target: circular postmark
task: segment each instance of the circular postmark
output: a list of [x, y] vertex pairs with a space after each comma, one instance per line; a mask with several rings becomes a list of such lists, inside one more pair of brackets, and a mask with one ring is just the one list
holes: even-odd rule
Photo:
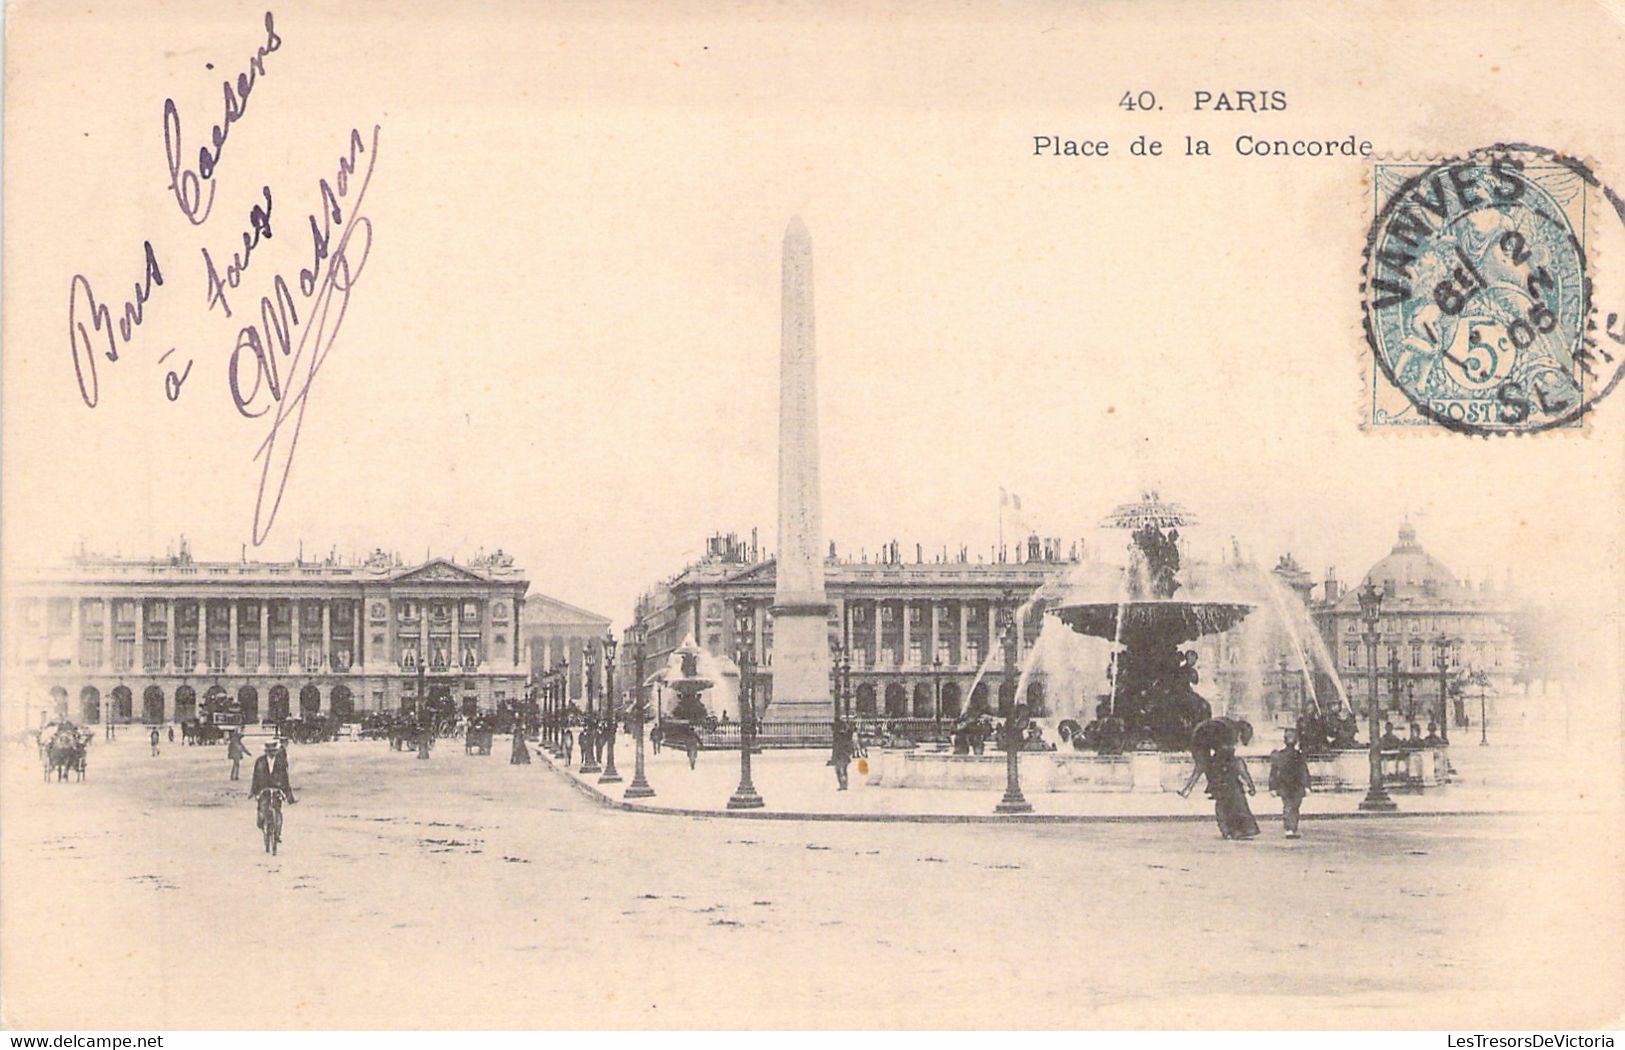
[[1599, 349], [1595, 340], [1586, 241], [1588, 191], [1599, 188], [1617, 208], [1620, 202], [1582, 163], [1545, 149], [1524, 145], [1498, 145], [1432, 164], [1379, 170], [1378, 209], [1366, 243], [1361, 292], [1365, 334], [1380, 373], [1405, 396], [1419, 419], [1458, 432], [1473, 434], [1526, 433], [1573, 425], [1618, 383], [1625, 360]]

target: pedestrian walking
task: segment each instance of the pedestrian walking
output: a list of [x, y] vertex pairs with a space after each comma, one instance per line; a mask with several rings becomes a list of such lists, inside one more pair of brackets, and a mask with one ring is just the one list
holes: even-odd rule
[[168, 726], [167, 735], [169, 744], [173, 744], [175, 740], [175, 732], [173, 724]]
[[1236, 755], [1233, 747], [1226, 746], [1216, 750], [1209, 764], [1209, 784], [1215, 799], [1215, 815], [1223, 838], [1243, 841], [1258, 836], [1260, 830], [1247, 802], [1247, 796], [1257, 793], [1243, 760]]
[[574, 749], [572, 733], [568, 727], [565, 727], [562, 733], [562, 742], [563, 762], [567, 766], [571, 763]]
[[834, 767], [839, 792], [848, 790], [848, 768], [853, 756], [852, 728], [845, 721], [837, 720], [833, 725], [831, 758], [827, 764]]
[[1310, 789], [1310, 774], [1306, 759], [1299, 747], [1299, 737], [1296, 729], [1285, 729], [1283, 747], [1273, 752], [1270, 757], [1269, 790], [1282, 799], [1282, 815], [1285, 838], [1298, 839], [1301, 801]]
[[529, 764], [531, 760], [530, 755], [525, 743], [522, 727], [516, 724], [513, 732], [510, 764]]
[[249, 756], [249, 752], [244, 743], [240, 731], [233, 731], [229, 737], [227, 747], [227, 756], [231, 762], [230, 781], [240, 781], [240, 765], [243, 759]]
[[156, 725], [150, 729], [150, 735], [151, 755], [155, 757], [160, 754], [160, 731]]

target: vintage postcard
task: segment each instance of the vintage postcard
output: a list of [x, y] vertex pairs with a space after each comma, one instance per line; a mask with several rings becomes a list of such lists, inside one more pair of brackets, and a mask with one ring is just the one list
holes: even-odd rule
[[6, 9], [0, 696], [0, 1027], [19, 1033], [461, 1029], [1377, 1029], [1564, 1034], [1617, 1028], [1625, 1017], [1624, 737], [1625, 533], [1625, 13], [1617, 3], [635, 3], [11, 2]]

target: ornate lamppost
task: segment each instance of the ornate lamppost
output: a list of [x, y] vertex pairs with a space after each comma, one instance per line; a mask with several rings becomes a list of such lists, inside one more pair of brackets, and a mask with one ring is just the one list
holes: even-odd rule
[[585, 701], [585, 711], [583, 727], [579, 742], [582, 753], [582, 763], [578, 771], [583, 774], [602, 773], [602, 768], [597, 759], [597, 735], [598, 731], [595, 719], [596, 715], [594, 701], [596, 663], [591, 659], [589, 646], [582, 646]]
[[1488, 682], [1488, 675], [1480, 669], [1474, 673], [1474, 678], [1479, 688], [1480, 698], [1480, 721], [1481, 733], [1480, 746], [1487, 746], [1487, 721], [1486, 690]]
[[754, 738], [755, 721], [752, 674], [754, 669], [754, 622], [747, 604], [741, 601], [736, 608], [736, 662], [739, 671], [740, 757], [740, 782], [727, 802], [727, 809], [753, 809], [762, 808], [766, 805], [752, 783], [751, 766], [751, 754]]
[[836, 663], [836, 670], [839, 677], [839, 698], [845, 718], [850, 722], [853, 716], [851, 700], [850, 674], [851, 670], [851, 652], [848, 646], [842, 645]]
[[995, 808], [997, 814], [1018, 814], [1032, 812], [1032, 806], [1024, 797], [1020, 786], [1019, 771], [1019, 758], [1024, 736], [1022, 723], [1025, 719], [1025, 705], [1019, 704], [1014, 694], [1017, 683], [1015, 661], [1017, 621], [1009, 604], [1009, 592], [1006, 592], [1006, 602], [1001, 605], [999, 615], [1001, 623], [1004, 652], [1004, 682], [1010, 692], [1010, 701], [1003, 725], [1003, 734], [1005, 738], [1007, 783], [1004, 795]]
[[605, 736], [606, 753], [603, 772], [599, 779], [599, 784], [619, 783], [623, 782], [615, 766], [615, 744], [618, 733], [618, 707], [614, 685], [614, 665], [617, 643], [613, 635], [607, 635], [603, 643], [605, 658], [605, 690], [601, 725]]
[[1448, 688], [1448, 661], [1454, 642], [1446, 633], [1442, 632], [1433, 640], [1436, 666], [1438, 670], [1440, 683], [1439, 702], [1440, 717], [1439, 722], [1441, 738], [1446, 746], [1449, 742], [1448, 730], [1450, 719]]
[[[1396, 643], [1390, 646], [1388, 665], [1389, 673], [1390, 706], [1396, 711], [1400, 710], [1403, 697], [1403, 692], [1401, 688], [1401, 663], [1399, 653], [1399, 646], [1396, 639]], [[1407, 724], [1414, 719], [1414, 709], [1409, 707], [1406, 711], [1406, 720]]]
[[833, 701], [832, 738], [838, 737], [843, 713], [841, 698], [841, 661], [845, 650], [842, 642], [838, 641], [831, 645], [831, 690]]
[[633, 661], [635, 678], [632, 694], [631, 711], [635, 743], [634, 777], [622, 796], [629, 799], [654, 797], [655, 792], [647, 780], [645, 770], [644, 730], [647, 704], [645, 696], [644, 665], [646, 654], [645, 628], [641, 618], [636, 621], [629, 633], [630, 653]]
[[1383, 782], [1382, 759], [1380, 747], [1380, 712], [1378, 704], [1376, 651], [1379, 638], [1378, 631], [1382, 599], [1382, 593], [1369, 578], [1357, 594], [1361, 618], [1366, 629], [1362, 636], [1368, 651], [1368, 716], [1370, 784], [1367, 795], [1358, 805], [1362, 811], [1389, 812], [1397, 810], [1397, 805], [1386, 792]]
[[941, 708], [942, 686], [941, 676], [943, 665], [943, 661], [939, 655], [933, 658], [932, 667], [933, 667], [934, 717], [936, 734], [940, 739], [941, 731], [942, 712]]

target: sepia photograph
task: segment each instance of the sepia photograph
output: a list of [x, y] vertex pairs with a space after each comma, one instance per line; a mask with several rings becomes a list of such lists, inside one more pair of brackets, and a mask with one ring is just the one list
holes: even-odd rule
[[1086, 1031], [1133, 1043], [1153, 1033], [1232, 1032], [1270, 1044], [1360, 1032], [1424, 1047], [1610, 1047], [1625, 1018], [1625, 403], [1625, 11], [1607, 0], [1418, 4], [549, 2], [208, 4], [14, 0], [5, 7], [3, 348], [0, 391], [0, 1025], [15, 1046], [187, 1047], [186, 1034], [357, 1033], [601, 1033]]

